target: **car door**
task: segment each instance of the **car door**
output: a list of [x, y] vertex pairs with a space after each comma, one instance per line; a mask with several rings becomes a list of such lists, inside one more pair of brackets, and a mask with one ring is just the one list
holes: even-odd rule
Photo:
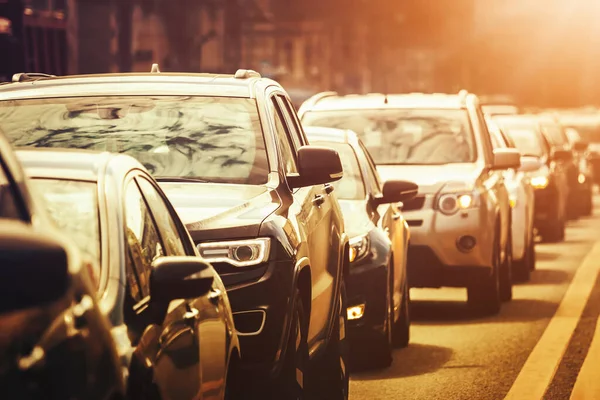
[[[312, 291], [312, 301], [309, 325], [308, 340], [310, 346], [323, 334], [328, 324], [333, 296], [335, 280], [334, 276], [335, 272], [329, 269], [329, 263], [331, 246], [330, 219], [331, 205], [328, 200], [328, 194], [323, 185], [295, 189], [292, 194], [293, 201], [290, 210], [301, 229], [305, 234], [306, 246], [311, 267]], [[285, 106], [283, 94], [274, 93], [269, 100], [275, 120], [277, 138], [280, 155], [284, 164], [284, 170], [286, 174], [297, 173], [296, 158], [298, 147], [303, 144], [303, 135], [294, 122], [292, 116]]]
[[[197, 330], [199, 339], [200, 361], [201, 392], [203, 400], [222, 399], [224, 395], [228, 353], [228, 329], [224, 312], [227, 308], [223, 297], [224, 290], [216, 273], [211, 269], [215, 277], [212, 288], [208, 295], [197, 299], [190, 303], [190, 311], [198, 313]], [[177, 215], [162, 192], [150, 178], [145, 176], [138, 176], [136, 180], [150, 209], [165, 247], [166, 256], [197, 256], [193, 244], [183, 226], [178, 220]]]
[[[408, 226], [404, 220], [399, 204], [386, 204], [378, 207], [373, 213], [379, 217], [378, 226], [386, 232], [392, 244], [394, 258], [393, 263], [393, 304], [395, 316], [395, 321], [400, 315], [402, 296], [402, 291], [406, 278], [406, 263], [408, 239]], [[359, 157], [364, 164], [366, 164], [367, 182], [371, 194], [376, 197], [382, 195], [382, 183], [377, 171], [376, 166], [364, 144], [359, 141]]]
[[201, 385], [200, 356], [197, 323], [198, 316], [192, 303], [185, 301], [174, 301], [167, 305], [156, 304], [151, 301], [150, 284], [151, 266], [153, 261], [167, 254], [167, 250], [177, 245], [173, 242], [165, 246], [154, 218], [135, 180], [132, 176], [126, 183], [124, 195], [124, 221], [126, 289], [124, 303], [124, 318], [132, 344], [136, 347], [129, 386], [131, 390], [130, 396], [135, 399], [158, 398], [173, 400], [186, 400], [199, 398]]

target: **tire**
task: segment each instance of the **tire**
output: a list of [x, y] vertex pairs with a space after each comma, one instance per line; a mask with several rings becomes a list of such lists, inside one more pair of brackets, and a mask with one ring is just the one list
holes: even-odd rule
[[535, 245], [533, 237], [529, 237], [527, 241], [526, 240], [527, 246], [522, 260], [513, 261], [513, 278], [515, 282], [528, 282], [531, 277], [531, 271], [535, 269]]
[[[310, 399], [329, 400], [347, 400], [349, 391], [349, 375], [347, 367], [348, 363], [348, 342], [346, 338], [347, 314], [347, 309], [345, 285], [342, 281], [340, 291], [337, 314], [329, 341], [323, 355], [318, 359], [314, 365], [313, 377], [314, 385], [311, 391], [313, 396]], [[279, 398], [283, 400], [288, 398]]]
[[403, 348], [408, 346], [410, 339], [410, 294], [407, 280], [406, 278], [403, 287], [402, 300], [400, 316], [393, 326], [392, 333], [392, 342], [395, 347]]
[[511, 301], [513, 296], [513, 285], [512, 270], [513, 266], [512, 249], [512, 235], [510, 232], [509, 235], [505, 252], [505, 259], [501, 266], [499, 273], [499, 277], [500, 297], [501, 301], [506, 302]]
[[479, 284], [467, 287], [468, 303], [476, 312], [488, 315], [496, 315], [500, 310], [501, 306], [499, 268], [500, 269], [499, 235], [497, 233], [496, 243], [494, 247], [492, 274], [484, 280], [480, 281]]
[[308, 369], [309, 357], [307, 340], [308, 332], [308, 317], [305, 313], [304, 306], [301, 299], [300, 292], [297, 288], [296, 291], [294, 301], [293, 321], [291, 327], [283, 366], [272, 387], [267, 390], [273, 400], [279, 399], [302, 400], [306, 398], [306, 385], [305, 383]]

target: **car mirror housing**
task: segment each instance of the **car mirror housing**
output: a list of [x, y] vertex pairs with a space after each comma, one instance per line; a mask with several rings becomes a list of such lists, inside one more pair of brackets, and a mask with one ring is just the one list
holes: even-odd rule
[[418, 185], [410, 181], [396, 180], [388, 180], [383, 185], [382, 196], [376, 200], [378, 204], [388, 204], [408, 201], [416, 196], [418, 192]]
[[174, 256], [170, 257], [162, 257], [155, 260], [152, 265], [152, 271], [150, 281], [150, 293], [152, 302], [166, 304], [173, 300], [182, 299], [190, 299], [203, 296], [209, 292], [212, 286], [214, 279], [214, 275], [209, 264], [199, 257], [193, 256]]
[[303, 146], [298, 150], [298, 174], [288, 175], [287, 180], [290, 188], [296, 188], [316, 185], [328, 183], [336, 181], [343, 177], [343, 167], [338, 153], [333, 149], [326, 147], [309, 145]]
[[562, 162], [569, 162], [573, 160], [573, 153], [569, 150], [561, 149], [557, 149], [553, 151], [552, 156], [552, 160]]
[[502, 149], [496, 149], [493, 151], [494, 157], [492, 168], [496, 170], [503, 170], [513, 168], [519, 168], [521, 164], [521, 155], [518, 150], [510, 148], [504, 148]]
[[539, 170], [543, 165], [543, 164], [540, 159], [536, 157], [524, 156], [525, 157], [521, 157], [521, 165], [519, 169], [520, 171], [525, 172], [533, 172]]
[[69, 260], [67, 250], [64, 244], [49, 234], [43, 234], [20, 222], [3, 222], [0, 226], [0, 313], [12, 312], [40, 306], [57, 301], [66, 295], [70, 286]]

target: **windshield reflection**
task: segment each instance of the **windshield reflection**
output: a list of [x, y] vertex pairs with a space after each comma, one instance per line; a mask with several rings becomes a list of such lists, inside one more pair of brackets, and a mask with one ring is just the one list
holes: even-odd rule
[[138, 159], [156, 177], [180, 177], [197, 178], [205, 181], [248, 184], [263, 184], [267, 182], [268, 162], [256, 105], [253, 99], [168, 96], [153, 97], [143, 96], [88, 97], [51, 99], [36, 99], [0, 102], [0, 126], [14, 146], [68, 148], [74, 148], [125, 153]]
[[468, 115], [466, 110], [444, 110], [410, 109], [404, 110], [379, 109], [375, 110], [354, 110], [310, 112], [304, 115], [303, 122], [308, 125], [355, 130], [377, 164], [414, 164], [421, 165], [474, 162], [476, 158], [476, 151]]

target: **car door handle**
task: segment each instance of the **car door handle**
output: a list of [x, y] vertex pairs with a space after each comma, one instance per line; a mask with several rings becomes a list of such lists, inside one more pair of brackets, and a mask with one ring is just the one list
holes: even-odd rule
[[195, 308], [191, 307], [188, 307], [188, 309], [184, 315], [183, 314], [183, 319], [186, 323], [190, 325], [195, 324], [195, 323], [198, 318], [199, 314], [199, 310]]
[[325, 191], [327, 194], [331, 194], [334, 190], [334, 187], [330, 184], [325, 184], [324, 187]]
[[214, 289], [208, 294], [208, 298], [211, 303], [216, 304], [218, 303], [221, 298], [223, 293], [222, 292], [220, 289]]
[[317, 206], [321, 206], [325, 201], [325, 199], [323, 195], [315, 195], [315, 196], [312, 202]]

